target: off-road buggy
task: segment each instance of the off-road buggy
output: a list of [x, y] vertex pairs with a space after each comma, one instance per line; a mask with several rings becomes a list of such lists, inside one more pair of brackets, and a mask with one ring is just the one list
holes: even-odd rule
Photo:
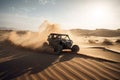
[[48, 40], [47, 38], [49, 46], [50, 46], [55, 50], [53, 51], [57, 54], [60, 54], [63, 49], [71, 49], [71, 51], [76, 53], [77, 52], [79, 51], [79, 46], [77, 45], [73, 45], [73, 41], [71, 40], [67, 34], [62, 34], [52, 33], [48, 36]]

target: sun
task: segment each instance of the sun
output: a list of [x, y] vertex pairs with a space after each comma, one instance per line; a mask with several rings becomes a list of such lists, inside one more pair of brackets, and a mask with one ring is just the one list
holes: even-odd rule
[[[76, 26], [80, 27], [78, 28], [88, 29], [92, 29], [103, 28], [107, 26], [113, 25], [113, 22], [115, 22], [115, 15], [113, 11], [113, 6], [112, 8], [111, 4], [102, 2], [97, 2], [95, 3], [88, 3], [84, 5], [80, 6], [75, 7], [77, 6], [75, 6], [72, 10], [68, 11], [68, 15], [67, 13], [66, 17], [67, 15], [66, 19], [68, 19], [62, 22], [65, 24], [66, 24], [66, 21], [68, 25], [72, 27], [68, 27], [70, 28], [74, 28]], [[62, 25], [64, 26], [63, 28], [67, 25]]]
[[107, 15], [105, 11], [104, 10], [96, 9], [95, 12], [94, 10], [92, 14], [93, 18], [99, 19], [103, 18]]
[[96, 7], [92, 9], [90, 14], [92, 18], [96, 21], [97, 20], [104, 20], [106, 18], [109, 13], [109, 12], [105, 7], [101, 6], [96, 6]]
[[[92, 26], [92, 28], [95, 28], [93, 29], [98, 28], [104, 25], [109, 24], [110, 24], [111, 21], [113, 16], [111, 11], [109, 5], [104, 5], [100, 4], [102, 5], [95, 5], [90, 7], [88, 11], [85, 11], [89, 14], [88, 15], [87, 19], [89, 20], [87, 24]], [[90, 28], [91, 28], [91, 27], [90, 26]]]

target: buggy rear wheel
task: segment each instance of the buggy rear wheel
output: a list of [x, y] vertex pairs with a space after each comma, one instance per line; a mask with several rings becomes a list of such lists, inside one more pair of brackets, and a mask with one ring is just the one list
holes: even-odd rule
[[61, 52], [63, 48], [61, 45], [58, 45], [54, 47], [54, 51], [56, 55], [57, 53], [59, 55]]

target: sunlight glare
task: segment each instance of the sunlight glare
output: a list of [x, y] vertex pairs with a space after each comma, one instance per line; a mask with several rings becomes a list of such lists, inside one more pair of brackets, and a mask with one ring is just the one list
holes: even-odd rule
[[97, 5], [92, 7], [94, 8], [92, 9], [90, 14], [91, 16], [94, 20], [94, 21], [99, 20], [97, 21], [105, 20], [103, 19], [107, 18], [108, 14], [110, 14], [110, 13], [109, 9], [105, 6], [101, 5]]

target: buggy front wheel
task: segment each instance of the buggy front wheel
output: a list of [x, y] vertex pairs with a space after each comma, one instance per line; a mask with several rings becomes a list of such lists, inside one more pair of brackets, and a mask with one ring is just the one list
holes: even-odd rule
[[78, 52], [80, 49], [78, 45], [73, 45], [71, 49], [72, 52]]

